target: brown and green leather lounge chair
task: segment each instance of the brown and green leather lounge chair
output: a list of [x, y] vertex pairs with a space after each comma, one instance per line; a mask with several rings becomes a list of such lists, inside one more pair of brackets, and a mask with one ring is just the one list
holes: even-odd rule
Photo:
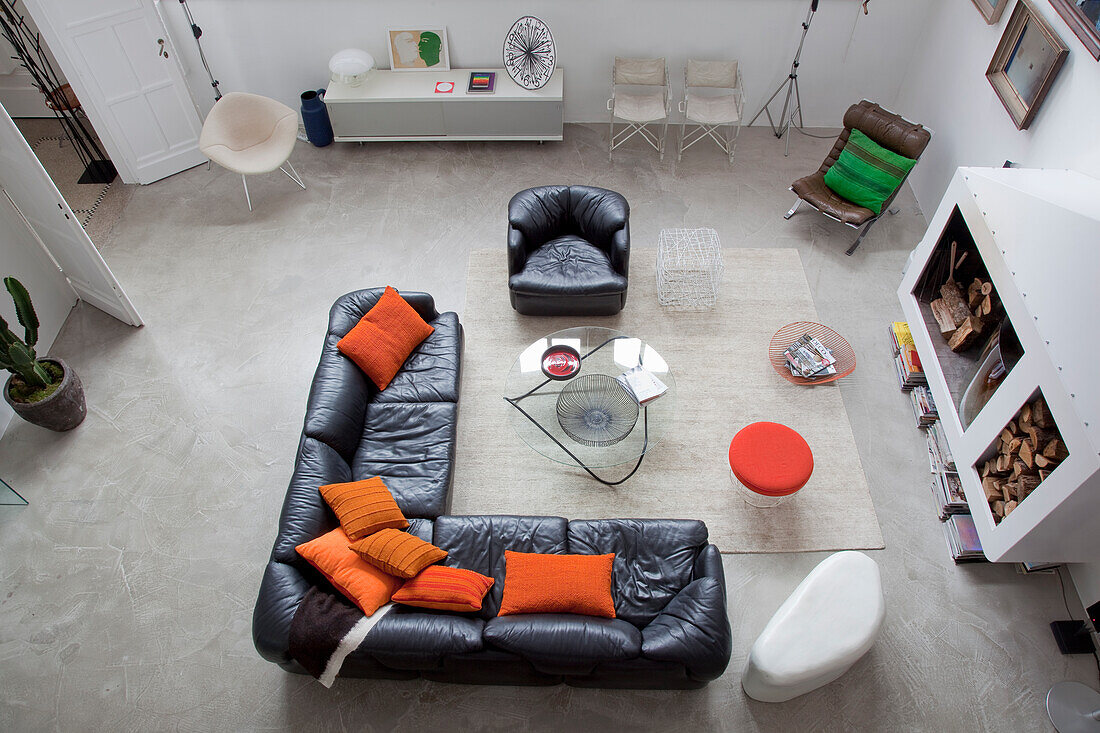
[[[847, 256], [853, 254], [871, 227], [882, 215], [844, 199], [831, 190], [824, 182], [824, 175], [837, 160], [847, 143], [852, 130], [857, 129], [879, 145], [903, 156], [918, 160], [930, 141], [932, 132], [919, 124], [911, 122], [867, 100], [863, 100], [848, 109], [843, 118], [844, 128], [818, 171], [794, 182], [789, 189], [800, 198], [783, 218], [790, 219], [804, 201], [826, 216], [860, 231], [855, 241], [846, 251]], [[899, 185], [884, 203], [880, 212], [888, 212], [895, 197], [908, 176]]]

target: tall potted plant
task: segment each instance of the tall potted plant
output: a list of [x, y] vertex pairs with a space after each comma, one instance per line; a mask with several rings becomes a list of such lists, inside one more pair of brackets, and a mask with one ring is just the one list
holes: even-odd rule
[[37, 343], [39, 322], [26, 289], [16, 278], [6, 277], [3, 282], [14, 302], [19, 323], [24, 329], [23, 340], [11, 331], [7, 322], [0, 316], [0, 367], [12, 373], [4, 386], [4, 398], [17, 414], [29, 422], [56, 431], [67, 431], [79, 425], [86, 416], [86, 403], [80, 378], [59, 358], [38, 359], [33, 346]]

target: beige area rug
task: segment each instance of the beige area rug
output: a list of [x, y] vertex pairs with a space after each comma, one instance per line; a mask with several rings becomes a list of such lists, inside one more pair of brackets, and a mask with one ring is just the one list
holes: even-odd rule
[[[804, 388], [791, 384], [772, 371], [766, 356], [771, 335], [786, 322], [818, 318], [797, 250], [789, 249], [724, 249], [725, 275], [715, 310], [702, 312], [669, 311], [656, 303], [655, 249], [632, 251], [630, 292], [624, 312], [609, 318], [540, 318], [520, 316], [509, 305], [505, 251], [496, 249], [470, 252], [464, 320], [465, 339], [452, 513], [554, 515], [570, 518], [697, 518], [706, 521], [712, 541], [725, 553], [758, 553], [881, 548], [885, 546], [839, 389], [835, 384]], [[668, 362], [678, 383], [674, 423], [631, 479], [614, 488], [597, 483], [579, 468], [556, 463], [531, 450], [508, 424], [511, 406], [502, 399], [506, 374], [517, 355], [534, 340], [568, 326], [603, 325], [647, 340]], [[731, 483], [727, 454], [730, 440], [741, 427], [758, 420], [781, 422], [801, 432], [815, 453], [815, 471], [808, 485], [788, 502], [769, 510], [747, 506]], [[613, 480], [627, 474], [629, 466], [596, 471]]]
[[133, 185], [124, 185], [118, 177], [110, 184], [79, 184], [78, 180], [84, 172], [84, 166], [57, 119], [45, 118], [24, 118], [16, 121], [17, 125], [32, 149], [94, 243], [99, 247], [107, 242], [112, 228], [119, 218], [134, 189]]

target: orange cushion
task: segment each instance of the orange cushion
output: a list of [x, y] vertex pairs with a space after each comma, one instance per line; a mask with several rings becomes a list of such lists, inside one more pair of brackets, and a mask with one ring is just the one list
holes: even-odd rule
[[368, 617], [388, 601], [401, 584], [401, 579], [385, 573], [367, 563], [348, 547], [348, 538], [342, 528], [337, 528], [328, 533], [296, 547], [297, 552], [320, 572], [331, 584], [359, 607]]
[[393, 597], [394, 601], [405, 605], [440, 610], [463, 612], [477, 611], [481, 609], [483, 598], [494, 583], [494, 579], [466, 569], [433, 565], [426, 568], [412, 579], [407, 581]]
[[435, 330], [391, 287], [387, 286], [381, 298], [337, 344], [339, 350], [354, 361], [381, 390], [385, 389], [415, 348]]
[[355, 542], [385, 528], [405, 529], [410, 526], [387, 488], [380, 477], [373, 477], [365, 480], [321, 486], [319, 490], [326, 501], [336, 515], [351, 541]]
[[506, 566], [502, 603], [498, 615], [537, 613], [571, 613], [612, 618], [616, 616], [611, 590], [612, 573], [614, 554], [595, 555], [523, 553], [505, 550]]
[[351, 545], [351, 549], [367, 562], [387, 573], [402, 578], [411, 578], [419, 573], [426, 567], [442, 560], [447, 556], [447, 552], [409, 533], [394, 528], [385, 528]]
[[786, 496], [794, 493], [803, 487], [812, 475], [814, 465], [812, 452], [804, 438], [794, 430], [784, 425], [771, 422], [758, 422], [749, 425], [738, 432], [731, 442], [729, 450], [730, 466], [737, 479], [747, 488], [759, 494], [770, 496]]

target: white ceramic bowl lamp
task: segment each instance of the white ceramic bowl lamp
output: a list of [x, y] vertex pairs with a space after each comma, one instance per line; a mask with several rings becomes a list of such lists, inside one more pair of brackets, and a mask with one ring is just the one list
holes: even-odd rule
[[344, 49], [333, 55], [329, 62], [330, 77], [332, 81], [352, 87], [360, 86], [369, 76], [375, 65], [374, 57], [368, 52], [358, 49]]

